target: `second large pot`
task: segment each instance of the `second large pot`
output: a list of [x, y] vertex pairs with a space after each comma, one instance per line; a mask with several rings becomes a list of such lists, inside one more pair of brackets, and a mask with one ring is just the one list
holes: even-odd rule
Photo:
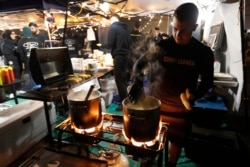
[[133, 139], [138, 142], [140, 142], [151, 141], [155, 139], [158, 133], [160, 121], [160, 109], [161, 101], [151, 96], [146, 96], [144, 100], [140, 103], [134, 104], [132, 104], [128, 98], [124, 99], [122, 103], [123, 105], [123, 117], [124, 129], [125, 135], [130, 139], [134, 138]]
[[85, 129], [92, 128], [100, 124], [102, 120], [102, 116], [101, 97], [101, 93], [98, 91], [94, 90], [87, 101], [85, 101], [85, 98], [87, 94], [87, 91], [83, 90], [79, 91], [70, 93], [67, 97], [69, 104], [69, 108], [71, 121], [74, 126], [79, 129]]

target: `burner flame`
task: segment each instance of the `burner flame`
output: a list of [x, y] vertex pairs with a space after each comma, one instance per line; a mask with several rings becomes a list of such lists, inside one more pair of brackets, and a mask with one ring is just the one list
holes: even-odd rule
[[98, 134], [100, 131], [102, 127], [103, 123], [103, 121], [100, 121], [102, 122], [98, 125], [97, 126], [85, 129], [80, 129], [78, 128], [72, 123], [71, 127], [76, 133], [81, 134]]
[[135, 140], [133, 139], [135, 138], [131, 138], [131, 142], [133, 145], [138, 147], [147, 146], [149, 147], [154, 145], [156, 143], [156, 139], [149, 141], [139, 142]]
[[154, 139], [150, 141], [137, 141], [132, 137], [130, 138], [126, 136], [124, 129], [123, 130], [122, 132], [124, 136], [125, 140], [131, 142], [132, 144], [133, 145], [137, 147], [144, 147], [142, 146], [150, 147], [154, 145], [155, 145], [156, 142], [160, 140], [160, 135], [162, 128], [162, 124], [163, 124], [160, 120], [159, 129], [155, 138], [156, 139]]

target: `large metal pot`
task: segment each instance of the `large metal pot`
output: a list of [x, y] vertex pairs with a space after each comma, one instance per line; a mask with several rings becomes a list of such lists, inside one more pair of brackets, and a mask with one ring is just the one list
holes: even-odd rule
[[160, 100], [157, 99], [151, 96], [146, 96], [144, 100], [135, 104], [132, 104], [128, 98], [124, 99], [122, 103], [123, 105], [123, 117], [124, 129], [125, 135], [130, 139], [134, 138], [133, 139], [138, 142], [140, 142], [151, 141], [155, 139], [158, 133], [160, 121], [160, 111], [159, 109], [161, 104]]
[[67, 97], [69, 105], [70, 116], [72, 124], [77, 128], [80, 129], [87, 129], [95, 127], [101, 123], [102, 119], [102, 115], [101, 98], [101, 94], [99, 91], [93, 90], [88, 100], [84, 100], [88, 92], [84, 90], [80, 91], [68, 93], [70, 94]]

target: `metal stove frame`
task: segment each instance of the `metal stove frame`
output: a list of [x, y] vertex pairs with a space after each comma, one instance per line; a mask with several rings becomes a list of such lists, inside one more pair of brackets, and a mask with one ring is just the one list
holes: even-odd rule
[[[68, 133], [73, 134], [73, 136], [79, 140], [83, 139], [82, 140], [83, 144], [85, 141], [86, 143], [85, 147], [87, 151], [87, 156], [91, 155], [87, 149], [89, 145], [94, 145], [101, 141], [104, 141], [110, 143], [117, 144], [121, 146], [124, 146], [129, 149], [132, 149], [135, 154], [135, 155], [132, 156], [140, 159], [138, 160], [148, 159], [148, 157], [156, 157], [158, 154], [158, 162], [157, 162], [159, 167], [162, 167], [163, 161], [163, 153], [165, 149], [165, 160], [167, 160], [168, 156], [168, 149], [167, 134], [168, 124], [163, 123], [162, 127], [161, 128], [159, 139], [157, 143], [157, 144], [152, 147], [148, 147], [144, 145], [143, 147], [139, 147], [135, 146], [129, 141], [126, 140], [124, 134], [122, 133], [123, 129], [123, 118], [122, 116], [105, 113], [104, 115], [103, 113], [103, 125], [99, 133], [97, 135], [96, 133], [92, 134], [81, 134], [77, 133], [71, 128], [71, 124], [70, 119], [69, 117], [55, 127], [55, 129], [59, 131], [57, 138], [58, 149], [60, 150], [63, 142], [62, 137], [63, 133]], [[78, 154], [80, 154], [80, 148], [78, 148]], [[144, 163], [140, 162], [142, 167]]]

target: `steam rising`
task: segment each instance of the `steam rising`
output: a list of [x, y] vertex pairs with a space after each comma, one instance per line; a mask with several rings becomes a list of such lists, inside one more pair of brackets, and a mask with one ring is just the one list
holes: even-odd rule
[[160, 53], [160, 47], [156, 45], [155, 41], [154, 40], [154, 30], [150, 30], [144, 37], [144, 38], [137, 42], [136, 47], [134, 47], [132, 53], [133, 51], [133, 58], [136, 60], [146, 53], [146, 57], [149, 63], [150, 62], [155, 60], [154, 56], [155, 57], [158, 54]]
[[146, 97], [141, 99], [136, 103], [132, 103], [127, 99], [125, 99], [124, 104], [127, 108], [135, 110], [139, 110], [143, 111], [146, 110], [150, 110], [157, 109], [160, 105], [160, 101], [150, 96], [144, 96]]
[[[70, 100], [77, 101], [84, 101], [86, 96], [88, 92], [89, 91], [84, 90], [80, 90], [82, 91], [72, 92], [68, 95], [68, 99]], [[100, 92], [96, 91], [92, 91], [91, 96], [90, 94], [89, 100], [90, 100], [100, 97]]]

